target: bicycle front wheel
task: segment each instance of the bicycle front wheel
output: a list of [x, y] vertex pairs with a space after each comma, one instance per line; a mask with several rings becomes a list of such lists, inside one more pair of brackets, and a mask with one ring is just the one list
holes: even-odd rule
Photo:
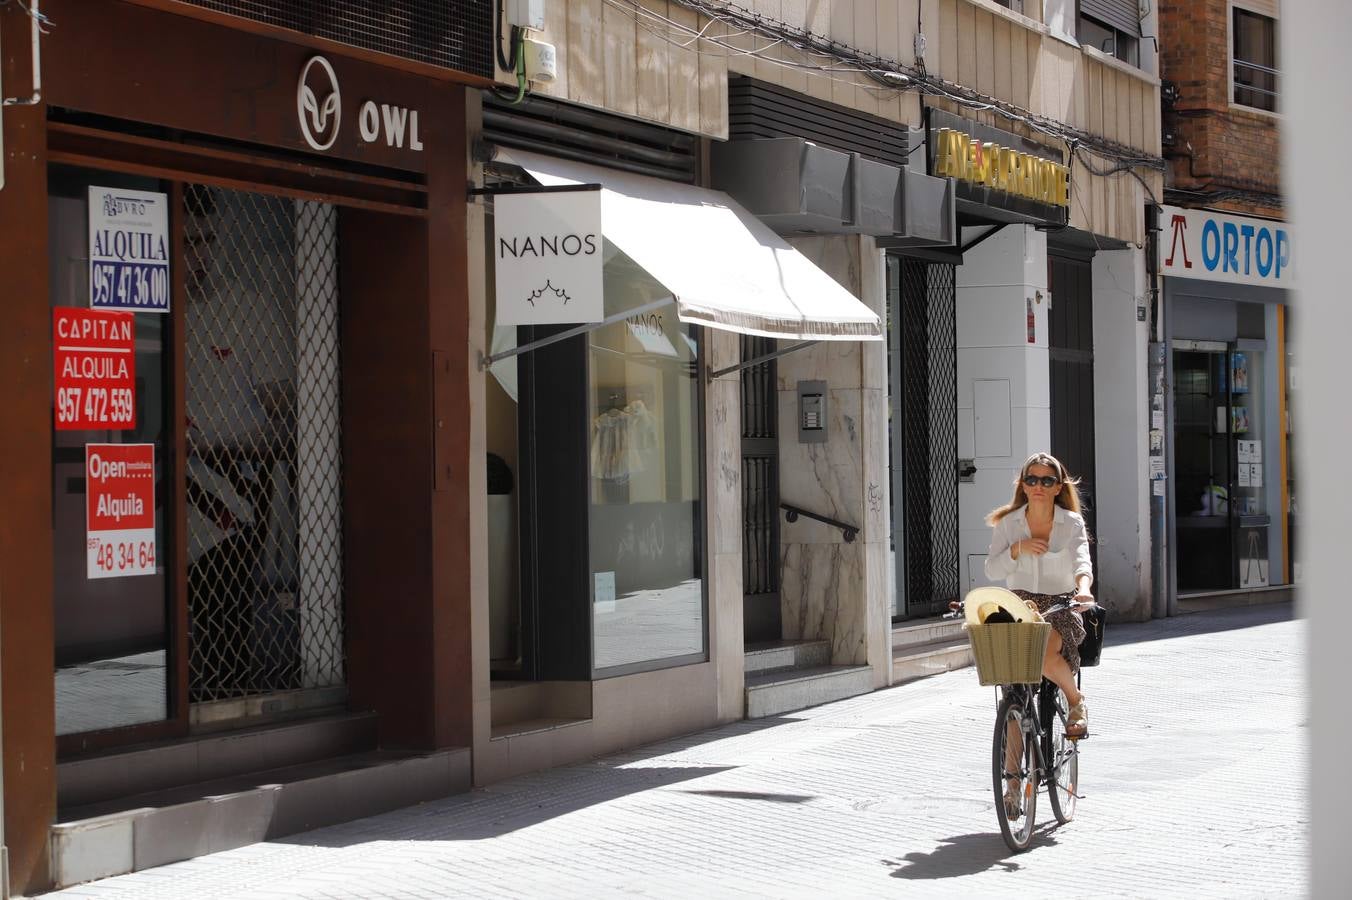
[[1077, 741], [1067, 738], [1065, 730], [1068, 711], [1068, 702], [1060, 688], [1044, 689], [1043, 697], [1048, 701], [1043, 710], [1043, 722], [1048, 739], [1047, 754], [1048, 771], [1047, 776], [1048, 793], [1052, 811], [1059, 824], [1067, 824], [1074, 818], [1079, 784], [1078, 772], [1079, 750]]
[[1004, 841], [1015, 852], [1023, 851], [1030, 845], [1034, 827], [1039, 781], [1036, 741], [1038, 737], [1024, 708], [1023, 692], [1009, 690], [1000, 703], [993, 738], [992, 772], [996, 811]]

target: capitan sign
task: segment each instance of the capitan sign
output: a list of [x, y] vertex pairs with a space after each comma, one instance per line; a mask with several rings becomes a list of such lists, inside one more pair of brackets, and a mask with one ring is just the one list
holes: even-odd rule
[[495, 197], [494, 223], [496, 323], [502, 325], [578, 324], [603, 321], [601, 198], [599, 189], [562, 192], [501, 194]]
[[1164, 205], [1160, 213], [1159, 262], [1162, 275], [1289, 289], [1295, 287], [1297, 268], [1293, 259], [1290, 229], [1286, 223]]

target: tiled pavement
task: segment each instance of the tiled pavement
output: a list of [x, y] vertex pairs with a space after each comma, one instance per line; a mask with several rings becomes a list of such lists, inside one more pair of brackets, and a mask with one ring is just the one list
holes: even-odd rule
[[[1305, 624], [1285, 605], [1200, 614], [1139, 625], [1112, 625], [1102, 667], [1085, 672], [1093, 735], [1085, 745], [1081, 774], [1085, 794], [1076, 821], [1060, 829], [1044, 823], [1030, 852], [1010, 855], [998, 835], [988, 774], [994, 691], [979, 688], [972, 670], [955, 672], [777, 719], [739, 723], [587, 764], [541, 773], [464, 795], [349, 824], [79, 887], [52, 896], [106, 898], [356, 898], [690, 896], [786, 897], [977, 896], [1021, 891], [1024, 896], [1239, 897], [1299, 896], [1306, 892], [1307, 770], [1303, 657]], [[1052, 820], [1044, 795], [1038, 819]]]

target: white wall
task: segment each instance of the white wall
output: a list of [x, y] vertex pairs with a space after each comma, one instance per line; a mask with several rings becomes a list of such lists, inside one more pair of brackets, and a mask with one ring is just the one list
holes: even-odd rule
[[1144, 251], [1131, 249], [1096, 252], [1092, 265], [1097, 531], [1096, 596], [1113, 610], [1115, 618], [1142, 620], [1150, 617], [1151, 597], [1148, 438], [1150, 423], [1148, 401], [1148, 322], [1137, 321], [1137, 307], [1148, 304]]
[[[959, 485], [959, 541], [964, 589], [987, 583], [982, 568], [991, 530], [983, 522], [987, 512], [1011, 499], [1014, 479], [1027, 455], [1050, 448], [1050, 397], [1047, 318], [1048, 306], [1046, 238], [1031, 226], [1008, 225], [964, 255], [964, 264], [957, 269], [958, 456], [976, 460], [974, 483]], [[1029, 343], [1027, 312], [1031, 300], [1034, 318], [1034, 341]], [[964, 229], [963, 243], [971, 241], [986, 229]]]

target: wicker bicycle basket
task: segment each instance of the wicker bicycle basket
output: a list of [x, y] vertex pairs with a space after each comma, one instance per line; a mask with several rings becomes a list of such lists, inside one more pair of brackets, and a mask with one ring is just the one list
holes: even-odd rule
[[1040, 682], [1044, 656], [1052, 626], [1044, 622], [1018, 622], [1014, 623], [968, 624], [967, 633], [975, 660], [980, 684], [984, 686]]

